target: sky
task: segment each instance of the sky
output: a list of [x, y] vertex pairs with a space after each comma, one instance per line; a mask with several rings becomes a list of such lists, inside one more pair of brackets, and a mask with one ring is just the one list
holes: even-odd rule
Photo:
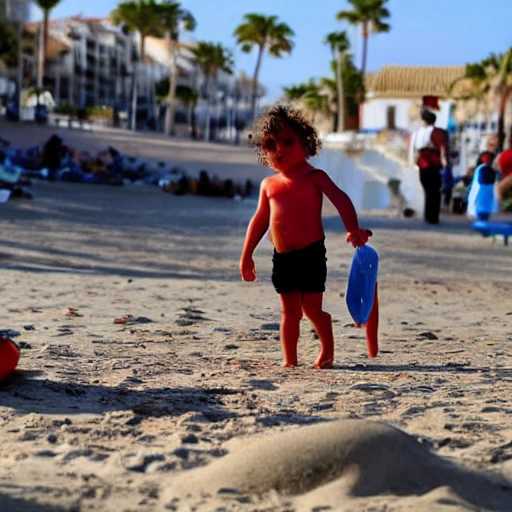
[[[391, 26], [390, 32], [371, 36], [368, 43], [367, 71], [376, 71], [385, 65], [464, 65], [468, 62], [478, 62], [492, 53], [504, 53], [512, 44], [512, 0], [388, 0], [387, 7], [391, 15], [388, 22]], [[247, 13], [275, 15], [295, 32], [293, 52], [281, 59], [264, 56], [259, 80], [268, 90], [268, 99], [274, 101], [281, 96], [283, 87], [330, 75], [330, 49], [323, 42], [328, 32], [346, 30], [350, 40], [356, 66], [361, 65], [361, 46], [360, 33], [357, 28], [336, 20], [336, 13], [351, 7], [347, 0], [255, 0], [246, 3], [240, 0], [181, 0], [182, 7], [189, 10], [196, 18], [197, 27], [193, 35], [184, 35], [183, 40], [210, 41], [221, 44], [232, 51], [235, 58], [235, 72], [244, 71], [252, 77], [256, 62], [256, 51], [244, 55], [236, 45], [233, 31]], [[119, 4], [118, 0], [62, 0], [52, 12], [51, 18], [61, 18], [81, 14], [87, 17], [105, 17]], [[34, 6], [32, 10], [32, 20], [41, 20], [41, 10]]]

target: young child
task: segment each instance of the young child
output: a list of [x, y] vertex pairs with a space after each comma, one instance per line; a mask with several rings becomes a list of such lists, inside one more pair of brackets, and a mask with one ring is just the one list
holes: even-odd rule
[[249, 224], [240, 261], [241, 276], [244, 281], [253, 281], [257, 279], [253, 253], [261, 239], [269, 228], [272, 242], [274, 246], [272, 282], [280, 296], [282, 311], [280, 335], [284, 358], [283, 367], [297, 366], [297, 349], [300, 321], [304, 313], [311, 322], [320, 340], [321, 350], [315, 364], [315, 368], [330, 368], [334, 359], [334, 343], [331, 316], [322, 309], [323, 293], [327, 276], [325, 238], [322, 221], [322, 209], [323, 193], [331, 201], [339, 213], [347, 231], [347, 239], [355, 248], [363, 245], [368, 241], [369, 232], [359, 227], [356, 211], [349, 197], [337, 187], [324, 171], [315, 168], [307, 162], [309, 157], [317, 155], [321, 145], [315, 129], [300, 112], [287, 106], [277, 105], [266, 111], [258, 121], [252, 139], [253, 146], [257, 148], [259, 162], [272, 168], [277, 173], [263, 180], [256, 212]]

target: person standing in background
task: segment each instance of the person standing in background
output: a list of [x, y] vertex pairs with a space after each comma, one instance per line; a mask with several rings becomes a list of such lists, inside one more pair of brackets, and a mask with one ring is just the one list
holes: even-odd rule
[[423, 106], [421, 113], [423, 125], [413, 133], [409, 147], [409, 164], [418, 166], [420, 182], [424, 190], [425, 196], [424, 219], [428, 224], [438, 224], [441, 204], [442, 169], [448, 167], [449, 144], [447, 131], [434, 126], [436, 119], [436, 114]]

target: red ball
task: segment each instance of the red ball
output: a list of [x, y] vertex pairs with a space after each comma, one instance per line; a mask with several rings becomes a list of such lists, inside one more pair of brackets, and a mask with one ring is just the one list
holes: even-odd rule
[[7, 338], [0, 337], [0, 381], [4, 380], [12, 374], [16, 368], [19, 361], [20, 356], [20, 352], [16, 344], [11, 340]]

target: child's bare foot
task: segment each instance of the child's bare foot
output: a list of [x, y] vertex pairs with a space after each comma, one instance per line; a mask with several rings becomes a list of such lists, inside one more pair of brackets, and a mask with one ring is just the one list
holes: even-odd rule
[[332, 367], [333, 365], [333, 356], [327, 357], [326, 357], [322, 354], [320, 354], [317, 360], [314, 365], [315, 368], [320, 369], [327, 369]]
[[283, 361], [282, 366], [282, 367], [286, 368], [291, 367], [296, 367], [298, 365], [297, 361], [293, 362]]

